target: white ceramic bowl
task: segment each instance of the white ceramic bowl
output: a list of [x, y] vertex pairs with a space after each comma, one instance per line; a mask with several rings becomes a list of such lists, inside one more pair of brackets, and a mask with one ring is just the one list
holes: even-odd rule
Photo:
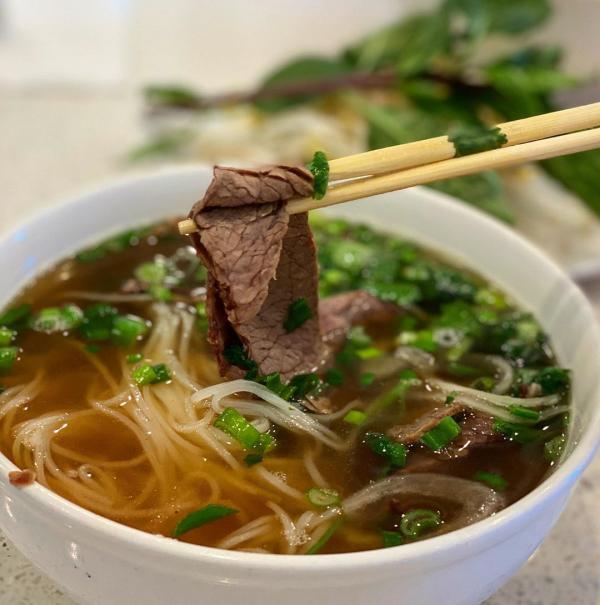
[[[536, 249], [497, 222], [446, 197], [427, 190], [414, 189], [341, 206], [335, 213], [405, 235], [451, 256], [499, 284], [539, 318], [551, 336], [561, 364], [574, 369], [574, 412], [568, 458], [550, 478], [520, 501], [488, 519], [452, 533], [410, 545], [361, 553], [306, 557], [230, 552], [185, 544], [125, 527], [79, 508], [38, 485], [20, 490], [8, 485], [7, 474], [14, 465], [0, 455], [0, 525], [16, 546], [48, 575], [81, 602], [108, 605], [186, 605], [193, 603], [225, 605], [259, 605], [280, 602], [290, 605], [313, 603], [443, 605], [469, 605], [479, 603], [505, 582], [536, 549], [563, 510], [575, 482], [595, 452], [600, 436], [600, 334], [587, 301], [566, 275]], [[211, 175], [207, 169], [190, 169], [117, 184], [55, 207], [34, 218], [0, 240], [0, 304], [6, 304], [22, 286], [43, 267], [117, 230], [186, 211], [202, 195]]]

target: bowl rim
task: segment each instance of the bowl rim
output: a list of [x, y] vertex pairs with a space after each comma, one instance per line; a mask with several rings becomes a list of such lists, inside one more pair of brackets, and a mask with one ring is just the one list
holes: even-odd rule
[[[35, 508], [46, 516], [52, 511], [55, 522], [74, 528], [74, 523], [94, 534], [141, 549], [145, 554], [160, 557], [177, 558], [181, 563], [222, 562], [233, 568], [296, 573], [308, 569], [319, 574], [347, 570], [354, 567], [369, 568], [391, 565], [426, 558], [432, 562], [441, 561], [459, 545], [484, 541], [499, 542], [497, 532], [511, 532], [511, 527], [572, 485], [589, 463], [600, 446], [600, 406], [596, 406], [591, 422], [585, 427], [581, 438], [561, 465], [537, 487], [516, 502], [492, 516], [463, 528], [419, 542], [396, 547], [349, 553], [316, 555], [320, 564], [315, 565], [314, 558], [295, 555], [254, 553], [226, 550], [182, 542], [165, 536], [151, 534], [119, 523], [92, 512], [56, 494], [47, 488], [37, 483], [25, 489], [16, 489], [11, 494], [12, 499], [19, 500], [29, 508]], [[164, 180], [204, 175], [208, 167], [195, 165], [164, 168], [154, 173], [129, 176], [111, 180], [31, 214], [0, 235], [0, 243], [7, 242], [24, 228], [69, 207], [84, 206], [97, 196], [113, 195]], [[521, 253], [534, 256], [552, 272], [567, 282], [580, 311], [588, 316], [593, 339], [600, 343], [600, 329], [588, 300], [566, 272], [536, 246], [500, 222], [442, 193], [419, 187], [413, 189], [418, 195], [427, 198], [434, 204], [444, 203], [453, 212], [479, 222], [489, 229], [500, 231], [507, 241], [518, 246]], [[0, 453], [0, 485], [5, 482], [6, 473], [18, 469], [4, 454]]]

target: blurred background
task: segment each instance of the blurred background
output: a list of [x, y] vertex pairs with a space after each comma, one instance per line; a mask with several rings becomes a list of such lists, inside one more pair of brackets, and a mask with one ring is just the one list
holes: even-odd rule
[[[225, 163], [304, 162], [319, 148], [333, 157], [436, 135], [482, 123], [494, 123], [599, 100], [600, 0], [322, 0], [83, 0], [0, 0], [0, 230], [7, 230], [33, 212], [109, 179], [191, 163]], [[600, 297], [600, 150], [505, 172], [455, 179], [435, 186], [507, 223], [537, 243], [585, 285], [589, 296]], [[585, 551], [586, 532], [573, 532], [573, 517], [557, 529], [565, 535], [546, 544], [542, 561], [527, 568], [492, 602], [597, 603], [593, 600], [579, 600], [567, 582], [557, 600], [543, 595], [552, 566], [565, 568], [570, 547]], [[70, 603], [12, 552], [0, 568], [0, 603]], [[572, 586], [598, 585], [597, 570], [589, 561], [571, 574]], [[551, 553], [559, 542], [563, 548], [562, 559]], [[519, 600], [532, 590], [538, 600]]]

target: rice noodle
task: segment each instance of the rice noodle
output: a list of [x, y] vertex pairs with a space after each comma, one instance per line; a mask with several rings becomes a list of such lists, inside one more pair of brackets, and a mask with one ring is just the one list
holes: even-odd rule
[[405, 346], [400, 346], [395, 350], [394, 355], [395, 357], [404, 361], [409, 365], [423, 374], [430, 374], [434, 372], [436, 367], [436, 361], [433, 355], [415, 347]]

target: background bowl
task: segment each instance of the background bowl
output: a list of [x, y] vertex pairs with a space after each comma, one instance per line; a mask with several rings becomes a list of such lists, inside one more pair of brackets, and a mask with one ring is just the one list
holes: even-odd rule
[[[600, 373], [600, 334], [588, 302], [563, 272], [530, 244], [492, 219], [431, 191], [415, 189], [356, 202], [334, 209], [332, 213], [405, 235], [452, 258], [497, 283], [537, 316], [551, 337], [561, 364], [574, 369], [574, 409], [567, 458], [555, 473], [526, 497], [489, 519], [450, 534], [402, 547], [360, 553], [307, 557], [230, 552], [185, 544], [125, 527], [77, 507], [37, 484], [21, 491], [7, 484], [7, 473], [15, 466], [0, 455], [0, 526], [21, 551], [67, 591], [86, 603], [121, 605], [142, 603], [146, 605], [204, 603], [262, 605], [283, 599], [287, 605], [304, 605], [308, 601], [354, 605], [371, 603], [468, 605], [479, 603], [505, 582], [530, 557], [559, 516], [577, 479], [594, 454], [600, 438]], [[209, 169], [191, 169], [115, 184], [44, 212], [0, 240], [0, 304], [6, 304], [24, 284], [49, 264], [117, 230], [185, 212], [201, 195], [210, 179]]]

